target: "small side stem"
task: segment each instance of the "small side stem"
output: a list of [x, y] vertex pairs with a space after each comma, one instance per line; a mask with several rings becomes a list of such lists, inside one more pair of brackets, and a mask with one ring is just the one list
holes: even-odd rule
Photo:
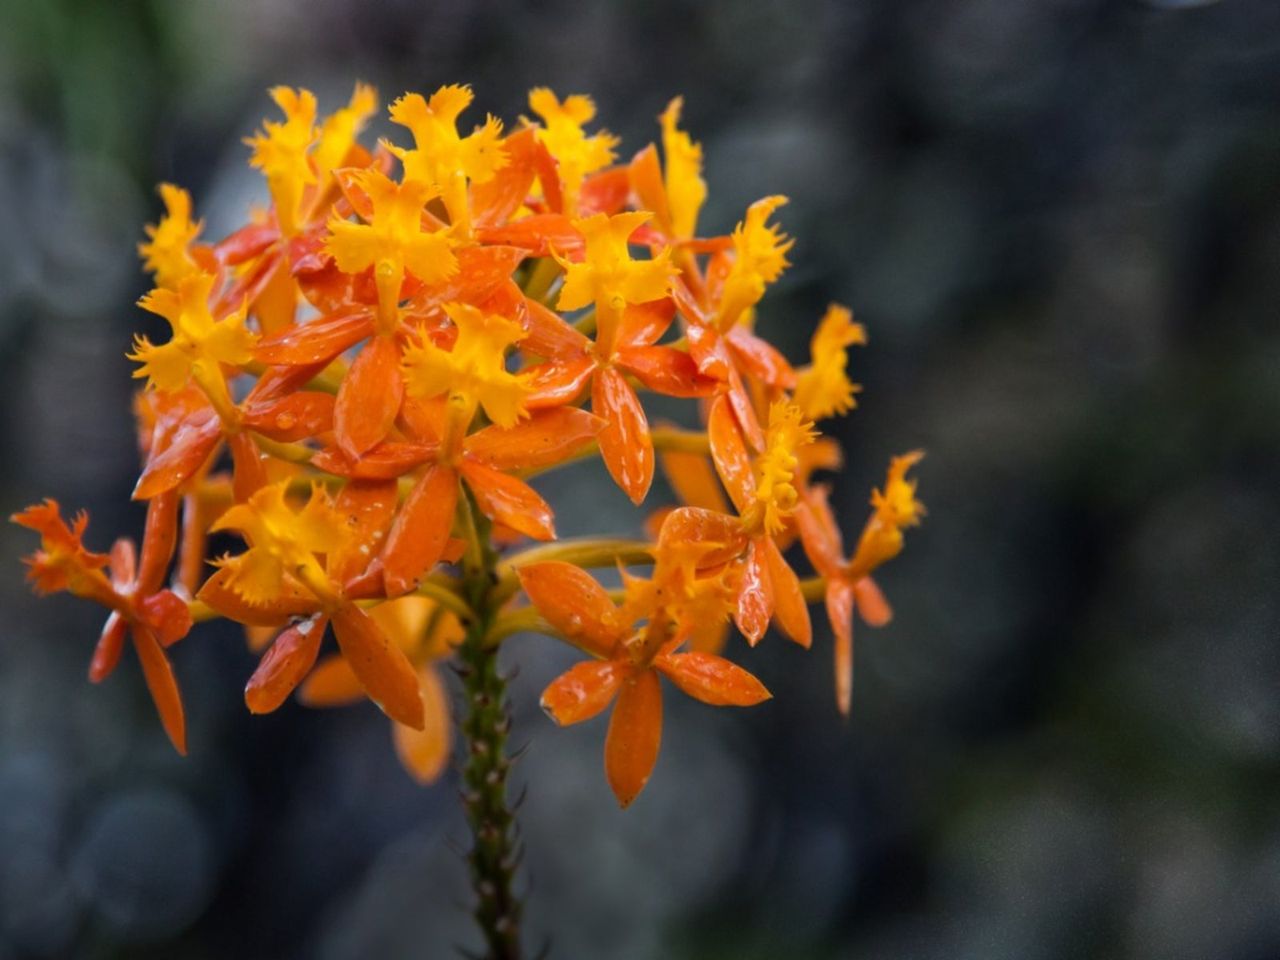
[[460, 518], [469, 545], [464, 560], [464, 589], [475, 616], [458, 651], [466, 701], [461, 728], [467, 744], [463, 770], [463, 797], [474, 841], [468, 857], [475, 896], [475, 917], [486, 943], [485, 960], [518, 960], [520, 953], [519, 925], [523, 905], [513, 889], [520, 858], [517, 827], [507, 800], [507, 778], [511, 764], [505, 747], [510, 726], [505, 679], [497, 669], [498, 648], [484, 642], [499, 609], [492, 590], [496, 557], [489, 540], [488, 521], [476, 512], [466, 491], [459, 501]]

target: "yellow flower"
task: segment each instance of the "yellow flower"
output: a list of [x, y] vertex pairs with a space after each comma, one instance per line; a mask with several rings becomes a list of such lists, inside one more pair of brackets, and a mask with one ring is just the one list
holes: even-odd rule
[[784, 530], [786, 518], [795, 510], [799, 497], [795, 482], [800, 463], [799, 450], [817, 440], [817, 433], [798, 407], [784, 400], [778, 400], [771, 405], [766, 433], [766, 444], [756, 463], [756, 503], [751, 505], [744, 514], [744, 522], [749, 528], [758, 525], [770, 536], [776, 536]]
[[600, 213], [572, 222], [585, 238], [585, 256], [580, 264], [556, 257], [567, 273], [556, 305], [560, 311], [575, 310], [592, 303], [596, 305], [600, 341], [606, 353], [611, 349], [617, 324], [627, 305], [658, 300], [668, 295], [677, 269], [670, 261], [670, 250], [665, 250], [650, 260], [633, 260], [628, 245], [628, 239], [635, 230], [651, 218], [649, 212], [629, 212], [610, 216]]
[[671, 230], [674, 238], [689, 239], [695, 234], [698, 215], [707, 195], [707, 186], [701, 175], [703, 160], [701, 145], [692, 141], [688, 133], [677, 128], [683, 103], [682, 97], [675, 97], [660, 117], [665, 161], [664, 181], [671, 218]]
[[490, 420], [501, 427], [508, 428], [527, 415], [523, 404], [530, 387], [506, 369], [505, 356], [507, 349], [527, 335], [520, 324], [501, 316], [486, 313], [469, 304], [451, 303], [443, 307], [457, 328], [458, 335], [452, 351], [441, 350], [423, 331], [420, 344], [412, 344], [405, 350], [403, 364], [407, 391], [414, 397], [430, 398], [448, 394], [459, 401], [468, 423], [478, 404]]
[[155, 226], [148, 224], [143, 228], [149, 241], [138, 244], [138, 255], [143, 258], [145, 269], [153, 273], [156, 285], [168, 289], [175, 289], [180, 281], [200, 269], [190, 254], [190, 247], [203, 229], [203, 221], [191, 221], [192, 206], [191, 197], [187, 191], [172, 184], [162, 183], [158, 189], [167, 211]]
[[893, 558], [901, 551], [903, 544], [902, 529], [909, 526], [917, 526], [927, 510], [915, 497], [917, 481], [906, 477], [906, 472], [923, 458], [923, 451], [918, 450], [892, 459], [887, 475], [884, 491], [874, 490], [871, 499], [873, 513], [862, 533], [854, 556], [850, 563], [850, 569], [856, 577], [865, 576], [883, 563]]
[[482, 183], [489, 181], [509, 160], [501, 141], [502, 123], [490, 114], [484, 124], [465, 137], [459, 135], [457, 129], [458, 116], [472, 103], [473, 93], [468, 86], [448, 85], [440, 88], [428, 100], [416, 93], [406, 94], [391, 105], [390, 116], [392, 121], [410, 129], [417, 149], [409, 150], [390, 144], [386, 145], [403, 163], [405, 181], [422, 181], [443, 198], [453, 223], [469, 230], [470, 213], [466, 189], [467, 181]]
[[356, 83], [349, 105], [336, 111], [324, 120], [312, 157], [316, 171], [321, 178], [326, 177], [343, 165], [349, 152], [369, 119], [378, 109], [377, 90], [368, 84]]
[[718, 313], [721, 330], [727, 330], [735, 324], [744, 311], [758, 303], [763, 296], [767, 285], [776, 281], [789, 264], [785, 256], [795, 242], [766, 222], [776, 209], [787, 202], [787, 198], [777, 195], [764, 198], [751, 205], [744, 220], [737, 225], [732, 236], [735, 259], [725, 280]]
[[259, 489], [247, 502], [232, 506], [210, 528], [210, 532], [234, 530], [242, 534], [251, 546], [244, 554], [221, 561], [223, 566], [231, 569], [230, 586], [248, 603], [261, 605], [285, 595], [286, 576], [298, 581], [324, 603], [336, 602], [338, 594], [315, 555], [337, 552], [349, 541], [351, 531], [344, 516], [334, 509], [320, 484], [313, 485], [309, 500], [300, 511], [293, 511], [286, 499], [288, 480]]
[[147, 379], [149, 388], [170, 392], [180, 390], [191, 376], [223, 417], [234, 417], [233, 408], [220, 365], [241, 366], [249, 363], [256, 336], [245, 327], [245, 306], [221, 321], [215, 321], [209, 310], [209, 299], [215, 280], [212, 273], [198, 273], [182, 279], [176, 291], [157, 287], [137, 302], [140, 307], [165, 318], [171, 327], [171, 340], [155, 346], [145, 336], [136, 336], [130, 359], [143, 365], [132, 376]]
[[585, 176], [610, 164], [615, 158], [614, 148], [620, 143], [619, 139], [605, 131], [588, 136], [582, 127], [595, 117], [596, 107], [591, 98], [584, 95], [568, 95], [562, 103], [550, 88], [534, 88], [529, 95], [529, 108], [543, 120], [543, 126], [538, 133], [539, 138], [559, 164], [559, 173], [564, 186], [565, 212], [572, 216], [576, 213], [578, 196]]
[[317, 108], [316, 97], [309, 90], [278, 86], [269, 93], [285, 115], [285, 123], [264, 120], [262, 132], [243, 141], [254, 149], [249, 163], [264, 173], [276, 208], [277, 219], [282, 233], [287, 236], [296, 232], [302, 195], [306, 186], [318, 182], [308, 157], [308, 151], [318, 135], [315, 124]]
[[815, 421], [846, 413], [856, 406], [855, 395], [861, 388], [847, 377], [848, 347], [852, 345], [866, 345], [866, 328], [852, 320], [850, 309], [834, 303], [828, 308], [811, 341], [811, 365], [799, 373], [793, 401], [809, 419]]
[[423, 282], [434, 283], [454, 275], [459, 267], [449, 238], [444, 231], [431, 232], [422, 230], [423, 208], [432, 188], [419, 180], [399, 185], [375, 169], [366, 169], [353, 174], [354, 183], [368, 195], [372, 204], [372, 217], [368, 224], [355, 223], [335, 217], [329, 221], [330, 236], [326, 240], [325, 249], [335, 260], [340, 271], [353, 274], [373, 266], [379, 297], [379, 318], [385, 330], [394, 326], [401, 288], [406, 270]]

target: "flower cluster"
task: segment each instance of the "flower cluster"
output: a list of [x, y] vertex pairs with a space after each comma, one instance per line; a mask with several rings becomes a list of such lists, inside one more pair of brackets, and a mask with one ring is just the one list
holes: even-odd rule
[[[922, 454], [895, 457], [850, 557], [817, 472], [839, 468], [840, 451], [814, 424], [855, 407], [847, 351], [867, 338], [848, 310], [834, 304], [816, 326], [809, 363], [795, 366], [755, 330], [757, 306], [788, 267], [793, 243], [776, 223], [785, 197], [757, 200], [726, 235], [708, 235], [699, 222], [706, 194], [700, 146], [680, 126], [680, 99], [660, 116], [660, 141], [621, 161], [618, 139], [596, 126], [592, 99], [536, 88], [514, 130], [491, 115], [473, 125], [462, 120], [474, 97], [465, 85], [399, 97], [388, 110], [401, 142], [360, 143], [359, 134], [379, 107], [375, 91], [359, 84], [347, 105], [323, 118], [309, 90], [272, 89], [280, 114], [246, 142], [271, 199], [232, 235], [210, 242], [185, 190], [162, 184], [164, 212], [138, 249], [156, 285], [138, 304], [167, 323], [168, 336], [134, 340], [142, 469], [133, 497], [148, 504], [141, 554], [125, 539], [103, 555], [84, 547], [85, 516], [66, 523], [52, 500], [13, 516], [43, 539], [27, 563], [38, 592], [67, 591], [110, 608], [89, 674], [97, 682], [113, 671], [130, 637], [167, 734], [185, 752], [186, 727], [178, 683], [165, 653], [200, 621], [221, 617], [243, 624], [260, 660], [244, 691], [251, 712], [272, 712], [293, 695], [317, 707], [369, 697], [393, 720], [395, 745], [408, 770], [427, 783], [448, 763], [453, 724], [439, 665], [468, 641], [483, 650], [530, 629], [563, 640], [588, 658], [547, 687], [541, 703], [557, 724], [577, 724], [611, 708], [605, 759], [606, 778], [623, 806], [642, 790], [657, 760], [662, 724], [662, 680], [711, 706], [753, 706], [771, 696], [759, 680], [724, 656], [730, 624], [754, 646], [771, 626], [805, 648], [811, 644], [810, 603], [824, 599], [834, 638], [838, 709], [850, 710], [853, 612], [874, 627], [891, 615], [872, 577], [924, 513], [908, 474]], [[594, 454], [633, 504], [644, 505], [660, 468], [680, 501], [649, 516], [650, 540], [557, 540], [552, 508], [529, 481], [551, 469]], [[694, 429], [650, 425], [644, 394], [688, 399]], [[212, 534], [238, 537], [244, 548], [209, 560]], [[586, 570], [618, 566], [623, 586], [611, 591]], [[792, 565], [803, 553], [814, 572], [804, 580]]]

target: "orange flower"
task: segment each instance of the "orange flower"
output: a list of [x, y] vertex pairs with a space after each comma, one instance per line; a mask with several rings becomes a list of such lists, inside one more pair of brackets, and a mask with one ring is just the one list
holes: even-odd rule
[[[463, 630], [455, 614], [441, 608], [428, 598], [412, 595], [379, 604], [370, 611], [370, 616], [415, 665], [426, 721], [421, 731], [393, 720], [392, 729], [395, 749], [405, 770], [421, 785], [435, 783], [446, 769], [452, 746], [453, 726], [441, 663], [463, 639]], [[299, 690], [299, 700], [312, 707], [340, 706], [360, 699], [364, 692], [355, 673], [341, 653], [318, 662]]]
[[[720, 657], [700, 652], [677, 653], [693, 626], [689, 613], [706, 604], [708, 592], [727, 608], [728, 598], [719, 577], [680, 580], [690, 569], [675, 556], [660, 556], [653, 580], [628, 586], [630, 600], [619, 609], [598, 582], [575, 565], [554, 561], [532, 564], [519, 569], [521, 585], [541, 615], [574, 644], [598, 658], [577, 665], [551, 683], [540, 698], [543, 708], [560, 725], [580, 723], [614, 705], [606, 740], [605, 763], [607, 781], [622, 807], [628, 806], [646, 785], [658, 756], [662, 725], [662, 700], [658, 675], [663, 675], [685, 693], [713, 706], [752, 706], [771, 697], [756, 677]], [[673, 590], [678, 600], [659, 599], [665, 590]]]
[[718, 382], [700, 374], [689, 354], [673, 346], [657, 345], [675, 317], [672, 301], [664, 299], [626, 307], [611, 351], [607, 352], [545, 308], [530, 301], [530, 337], [539, 353], [553, 358], [527, 371], [532, 394], [527, 403], [530, 408], [557, 406], [577, 396], [590, 380], [593, 412], [607, 422], [599, 437], [602, 459], [614, 480], [637, 506], [646, 499], [654, 475], [653, 443], [644, 407], [626, 375], [634, 376], [644, 387], [663, 395], [686, 398], [710, 396], [718, 387]]
[[826, 578], [826, 607], [835, 638], [835, 678], [837, 703], [841, 713], [847, 715], [850, 711], [853, 673], [853, 613], [855, 608], [867, 625], [881, 627], [891, 619], [892, 610], [870, 575], [879, 565], [899, 554], [903, 544], [902, 528], [918, 524], [925, 511], [915, 497], [915, 480], [906, 480], [906, 472], [922, 458], [923, 452], [916, 451], [892, 459], [884, 492], [874, 490], [872, 500], [874, 510], [863, 531], [853, 559], [844, 559], [840, 531], [828, 502], [828, 489], [822, 485], [805, 490], [804, 499], [795, 515], [804, 549], [814, 567]]
[[[394, 507], [395, 486], [353, 491], [351, 496], [333, 505], [318, 486], [302, 509], [295, 511], [286, 500], [286, 482], [259, 489], [247, 503], [233, 506], [210, 529], [239, 531], [251, 544], [247, 553], [221, 560], [219, 572], [205, 583], [197, 598], [226, 617], [248, 625], [272, 625], [294, 617], [295, 621], [272, 644], [246, 688], [246, 700], [252, 712], [271, 712], [282, 703], [313, 666], [326, 625], [331, 619], [338, 644], [370, 698], [392, 718], [420, 730], [426, 721], [417, 678], [405, 655], [387, 639], [376, 623], [348, 596], [344, 585], [329, 574], [349, 572], [351, 551], [368, 552], [370, 544], [384, 534], [383, 523], [369, 523], [370, 517], [390, 516], [384, 505]], [[327, 565], [322, 565], [317, 554], [326, 555]]]
[[[28, 558], [29, 576], [38, 592], [45, 594], [63, 590], [106, 606], [111, 610], [92, 659], [89, 675], [92, 682], [101, 682], [114, 670], [120, 659], [126, 633], [130, 635], [163, 727], [178, 753], [186, 754], [185, 716], [177, 683], [163, 648], [174, 644], [190, 631], [191, 619], [186, 603], [171, 591], [160, 588], [175, 546], [177, 498], [173, 493], [150, 501], [140, 569], [132, 541], [118, 539], [109, 556], [88, 551], [81, 542], [89, 519], [82, 511], [69, 527], [60, 515], [58, 504], [51, 499], [12, 516], [11, 521], [41, 533], [41, 548]], [[102, 572], [109, 567], [110, 579]]]
[[754, 457], [748, 451], [745, 439], [726, 398], [717, 398], [709, 413], [708, 432], [715, 467], [739, 514], [742, 528], [748, 541], [735, 621], [751, 645], [759, 641], [773, 617], [789, 637], [806, 648], [811, 642], [810, 619], [797, 576], [783, 557], [777, 542], [800, 499], [796, 484], [800, 450], [815, 440], [812, 425], [804, 421], [797, 408], [782, 400], [772, 405], [764, 452]]

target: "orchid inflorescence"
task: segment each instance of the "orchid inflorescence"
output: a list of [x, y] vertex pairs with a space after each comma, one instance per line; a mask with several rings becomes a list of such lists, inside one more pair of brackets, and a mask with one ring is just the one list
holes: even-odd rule
[[[156, 285], [138, 304], [170, 327], [163, 343], [137, 336], [130, 356], [144, 385], [134, 404], [144, 465], [133, 496], [148, 506], [141, 548], [122, 538], [104, 555], [84, 547], [85, 515], [66, 523], [52, 499], [12, 517], [43, 539], [27, 563], [37, 592], [67, 591], [111, 610], [89, 668], [95, 683], [113, 672], [130, 638], [165, 730], [180, 753], [188, 748], [183, 704], [167, 652], [199, 622], [221, 616], [244, 625], [261, 658], [244, 691], [251, 712], [273, 712], [293, 693], [312, 706], [370, 698], [391, 718], [401, 761], [423, 783], [440, 776], [453, 740], [448, 693], [439, 668], [465, 645], [487, 656], [508, 636], [533, 630], [562, 640], [588, 657], [546, 687], [541, 704], [557, 724], [577, 724], [612, 707], [604, 756], [608, 784], [624, 807], [644, 788], [659, 754], [663, 679], [707, 705], [751, 706], [771, 696], [758, 679], [723, 656], [730, 622], [754, 647], [771, 624], [802, 648], [811, 645], [810, 603], [824, 600], [834, 636], [837, 708], [850, 711], [853, 612], [873, 627], [889, 620], [890, 608], [871, 577], [924, 514], [908, 475], [921, 453], [895, 457], [850, 557], [816, 472], [840, 467], [840, 449], [814, 426], [856, 406], [847, 352], [867, 339], [846, 308], [833, 304], [817, 325], [810, 362], [796, 368], [755, 330], [756, 305], [787, 268], [792, 242], [773, 221], [785, 197], [756, 201], [728, 235], [702, 236], [697, 219], [706, 196], [701, 149], [681, 128], [679, 98], [660, 116], [661, 142], [618, 164], [618, 139], [595, 129], [592, 99], [536, 89], [514, 133], [492, 116], [464, 135], [458, 121], [474, 97], [465, 85], [399, 97], [389, 111], [412, 145], [357, 140], [378, 105], [373, 89], [358, 84], [348, 105], [321, 120], [312, 93], [280, 86], [270, 93], [283, 115], [247, 140], [272, 202], [224, 240], [207, 242], [186, 190], [162, 184], [165, 211], [138, 249]], [[557, 540], [552, 509], [530, 482], [553, 468], [598, 454], [617, 486], [639, 507], [660, 465], [681, 502], [649, 517], [647, 540]], [[695, 401], [699, 430], [650, 425], [641, 397], [646, 392]], [[207, 561], [211, 535], [239, 536], [245, 549]], [[622, 587], [606, 588], [586, 569], [618, 567]], [[815, 573], [802, 581], [788, 558], [798, 544]], [[337, 650], [321, 657], [331, 627]]]

